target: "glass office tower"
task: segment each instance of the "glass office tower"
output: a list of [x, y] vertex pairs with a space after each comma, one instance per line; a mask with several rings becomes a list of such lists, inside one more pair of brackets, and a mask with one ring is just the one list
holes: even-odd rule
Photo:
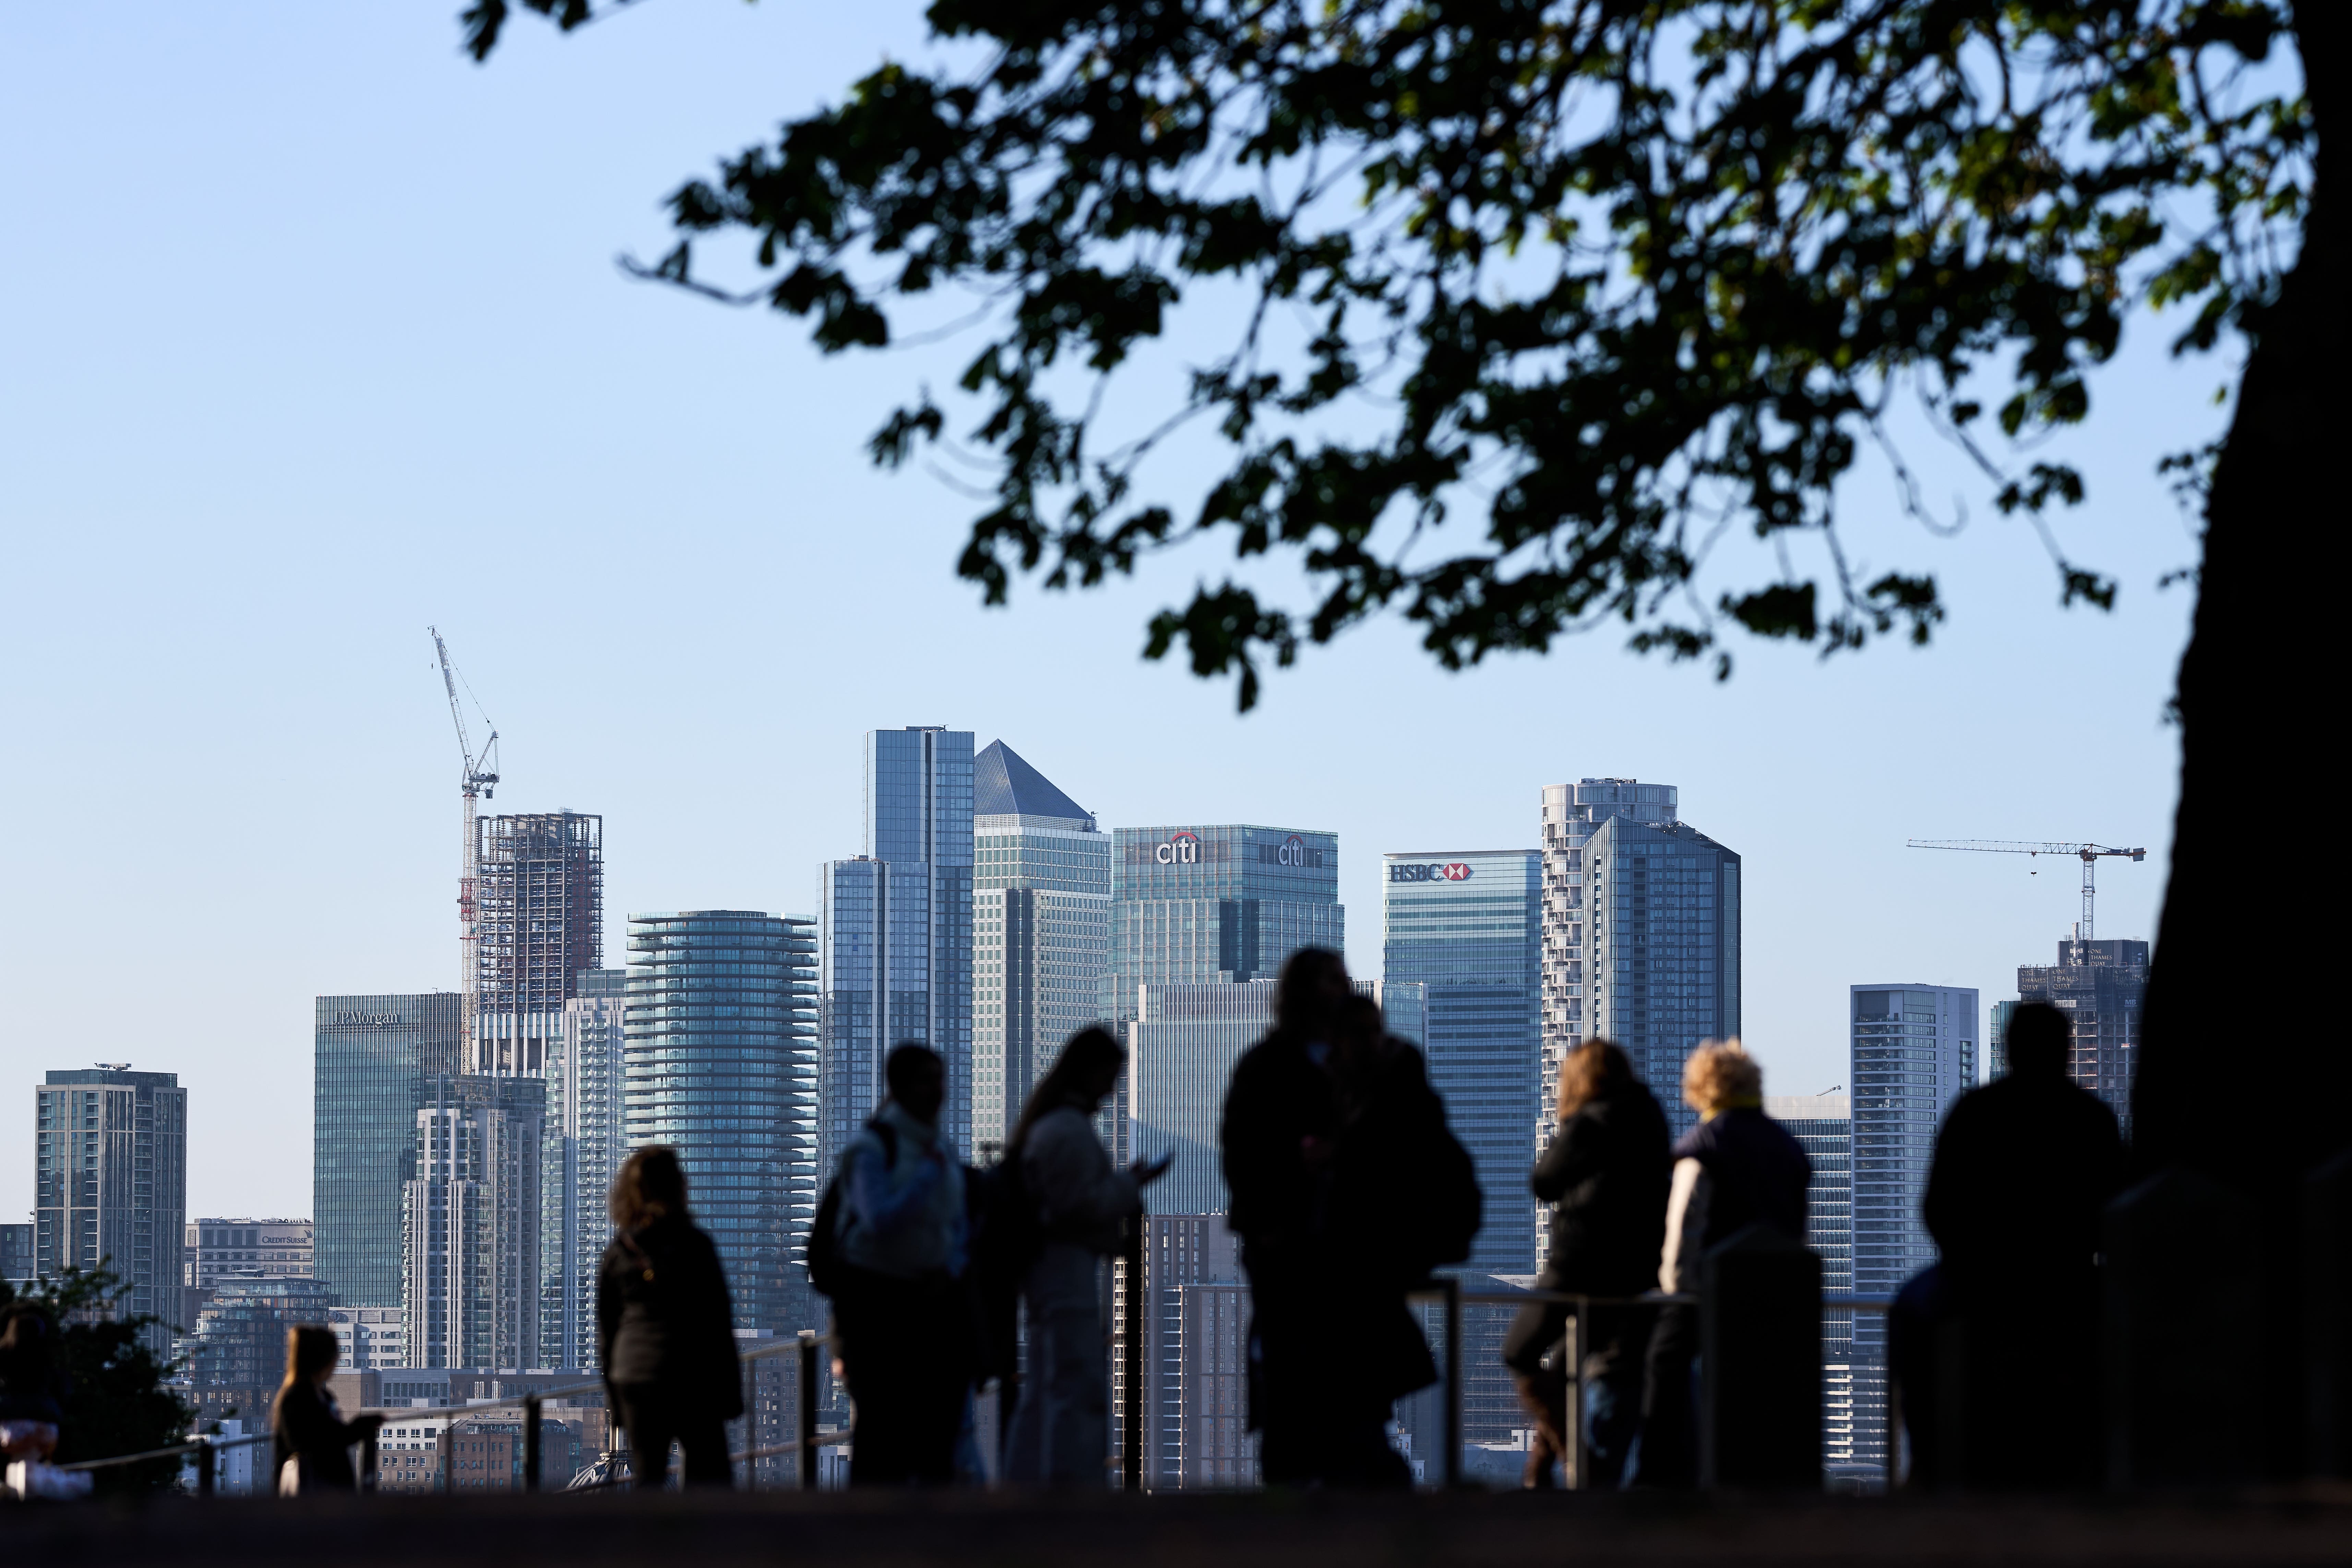
[[1466, 1268], [1490, 1273], [1528, 1273], [1536, 1267], [1537, 1207], [1527, 1189], [1538, 1120], [1541, 1075], [1540, 1000], [1541, 855], [1532, 850], [1391, 853], [1384, 857], [1383, 994], [1417, 983], [1419, 1017], [1391, 1020], [1391, 1030], [1423, 1046], [1432, 1085], [1445, 1098], [1450, 1125], [1473, 1156], [1485, 1196], [1485, 1219]]
[[1001, 1147], [1031, 1088], [1071, 1035], [1097, 1017], [1098, 997], [1108, 960], [1111, 842], [1087, 812], [999, 740], [982, 752], [974, 761], [972, 902], [973, 1149]]
[[809, 1185], [807, 1068], [815, 939], [812, 921], [742, 910], [634, 914], [628, 921], [629, 969], [625, 1005], [623, 1134], [630, 1149], [661, 1143], [677, 1149], [688, 1180], [696, 1219], [718, 1247], [732, 1289], [736, 1328], [786, 1332], [805, 1325], [797, 1271], [791, 1267]]
[[403, 1205], [405, 1184], [415, 1177], [418, 1110], [428, 1101], [430, 1083], [463, 1071], [463, 995], [455, 992], [318, 996], [315, 1001], [314, 1061], [313, 1206], [317, 1272], [345, 1302], [391, 1305], [402, 1300]]
[[1300, 947], [1344, 948], [1344, 915], [1338, 899], [1336, 835], [1242, 825], [1121, 828], [1114, 834], [1111, 980], [1102, 1007], [1104, 1016], [1128, 1020], [1137, 1016], [1137, 987], [1145, 984], [1197, 984], [1277, 978], [1285, 961]]
[[840, 1149], [882, 1100], [882, 1065], [891, 1045], [911, 1040], [927, 1044], [946, 1060], [950, 1087], [940, 1125], [967, 1152], [971, 1124], [973, 733], [919, 725], [866, 736], [866, 842], [863, 855], [824, 866], [821, 884], [822, 1168], [829, 1171]]

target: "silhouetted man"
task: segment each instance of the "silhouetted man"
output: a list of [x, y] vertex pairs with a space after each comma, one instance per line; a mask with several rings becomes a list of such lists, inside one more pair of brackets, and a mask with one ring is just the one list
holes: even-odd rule
[[1891, 1313], [1889, 1352], [1911, 1439], [1915, 1481], [1978, 1487], [2084, 1485], [2095, 1480], [2097, 1254], [2102, 1211], [2122, 1185], [2123, 1151], [2116, 1119], [2108, 1107], [2066, 1077], [2072, 1026], [2062, 1010], [2029, 1002], [2012, 1014], [2007, 1036], [2009, 1075], [1965, 1094], [1954, 1104], [1939, 1134], [1923, 1205], [1925, 1224], [1939, 1247], [1940, 1262], [1906, 1283]]

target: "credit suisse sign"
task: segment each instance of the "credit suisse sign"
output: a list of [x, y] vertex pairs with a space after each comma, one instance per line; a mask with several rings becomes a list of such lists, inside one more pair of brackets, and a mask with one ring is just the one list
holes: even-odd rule
[[1389, 868], [1389, 880], [1393, 883], [1469, 880], [1473, 875], [1473, 867], [1464, 862], [1413, 862], [1391, 864]]

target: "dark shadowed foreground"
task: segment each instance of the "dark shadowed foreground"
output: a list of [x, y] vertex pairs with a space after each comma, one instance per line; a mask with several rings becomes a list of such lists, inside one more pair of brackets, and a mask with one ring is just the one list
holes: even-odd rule
[[2352, 1550], [2352, 1487], [2226, 1500], [2042, 1501], [1810, 1499], [1786, 1501], [1529, 1494], [1286, 1497], [1248, 1495], [1034, 1500], [973, 1494], [857, 1494], [360, 1500], [158, 1500], [142, 1507], [0, 1508], [0, 1550], [15, 1561], [56, 1564], [200, 1563], [424, 1565], [445, 1560], [674, 1565], [780, 1563], [865, 1568], [916, 1563], [1000, 1568], [1116, 1563], [1118, 1568], [1283, 1568], [1440, 1563], [1515, 1568], [1554, 1563], [1812, 1562], [1886, 1564], [1927, 1562], [2257, 1563], [2341, 1563]]

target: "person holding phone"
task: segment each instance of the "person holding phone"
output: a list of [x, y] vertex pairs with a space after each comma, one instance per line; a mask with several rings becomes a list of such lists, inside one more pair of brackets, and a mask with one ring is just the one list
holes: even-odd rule
[[1030, 1096], [1007, 1146], [1006, 1162], [1015, 1163], [1023, 1190], [1036, 1214], [1040, 1246], [1022, 1281], [1027, 1317], [1030, 1378], [1014, 1415], [1005, 1466], [1006, 1479], [1015, 1485], [1101, 1489], [1108, 1446], [1108, 1338], [1101, 1317], [1097, 1269], [1119, 1247], [1121, 1225], [1142, 1214], [1141, 1189], [1168, 1172], [1172, 1154], [1118, 1171], [1097, 1135], [1095, 1120], [1125, 1066], [1126, 1052], [1106, 1030], [1092, 1026], [1073, 1037]]
[[362, 1413], [346, 1421], [328, 1385], [340, 1357], [340, 1345], [331, 1328], [307, 1323], [288, 1328], [287, 1369], [272, 1411], [273, 1453], [280, 1496], [355, 1490], [358, 1480], [350, 1452], [352, 1446], [381, 1426], [385, 1417], [380, 1413]]

